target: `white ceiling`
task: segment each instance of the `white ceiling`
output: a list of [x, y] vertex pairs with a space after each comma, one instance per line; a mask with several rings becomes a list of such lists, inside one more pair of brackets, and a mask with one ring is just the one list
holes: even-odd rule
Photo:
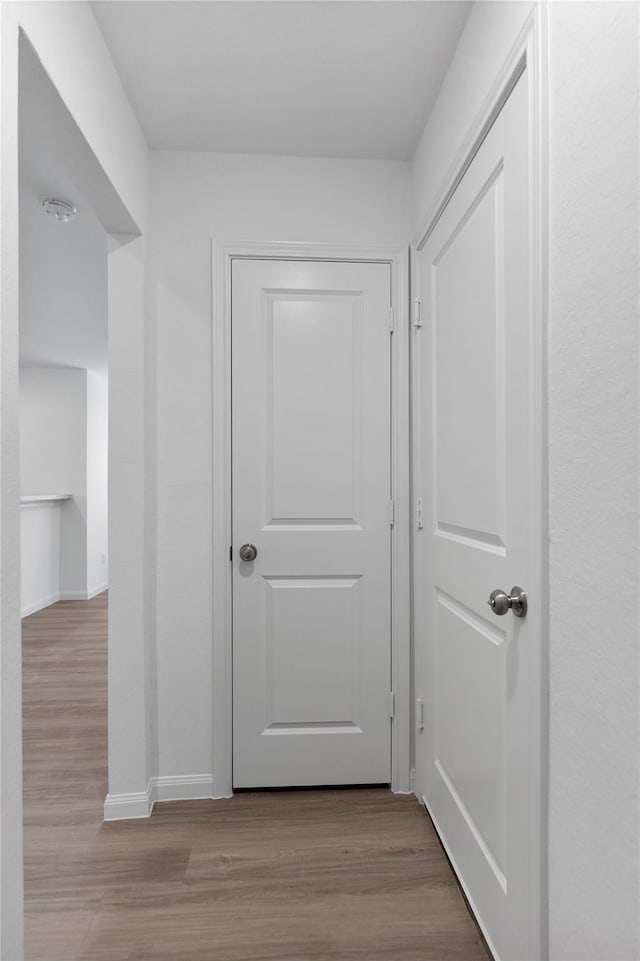
[[406, 160], [412, 157], [472, 4], [458, 0], [248, 0], [96, 0], [91, 4], [150, 147], [160, 149]]

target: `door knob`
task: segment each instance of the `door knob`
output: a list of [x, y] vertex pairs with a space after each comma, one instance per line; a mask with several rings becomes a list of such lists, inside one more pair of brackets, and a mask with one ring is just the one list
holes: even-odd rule
[[496, 615], [505, 615], [510, 608], [516, 617], [524, 617], [527, 612], [527, 597], [525, 592], [521, 587], [515, 586], [511, 590], [511, 594], [507, 595], [503, 590], [497, 589], [492, 592], [487, 602]]
[[257, 556], [257, 548], [252, 544], [245, 544], [240, 547], [239, 551], [239, 555], [242, 560], [248, 562], [254, 561]]

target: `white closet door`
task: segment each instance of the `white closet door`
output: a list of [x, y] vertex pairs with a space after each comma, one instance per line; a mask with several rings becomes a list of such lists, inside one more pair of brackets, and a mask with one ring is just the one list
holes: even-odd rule
[[[233, 665], [234, 691], [233, 780], [236, 787], [388, 782], [390, 778], [390, 333], [389, 329], [390, 267], [382, 264], [238, 259], [232, 267], [233, 444]], [[255, 546], [255, 560], [241, 560], [241, 545]]]
[[426, 504], [425, 530], [417, 535], [416, 636], [421, 664], [416, 693], [424, 695], [425, 725], [417, 740], [418, 773], [427, 805], [499, 957], [511, 961], [528, 957], [531, 894], [528, 858], [532, 820], [531, 805], [537, 788], [529, 763], [535, 738], [530, 728], [531, 699], [538, 697], [535, 668], [540, 638], [530, 630], [531, 618], [517, 616], [515, 607], [498, 617], [487, 602], [493, 589], [525, 588], [533, 579], [533, 522], [536, 499], [533, 464], [532, 303], [530, 292], [530, 235], [527, 84], [521, 77], [417, 259], [425, 325], [417, 336], [421, 462], [420, 469]]

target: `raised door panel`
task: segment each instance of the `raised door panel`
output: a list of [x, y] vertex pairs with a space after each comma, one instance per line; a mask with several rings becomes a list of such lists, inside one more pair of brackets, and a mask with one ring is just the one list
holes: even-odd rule
[[438, 534], [467, 538], [470, 542], [504, 548], [506, 523], [505, 508], [504, 311], [502, 291], [504, 283], [502, 200], [502, 172], [500, 168], [470, 201], [462, 216], [433, 259], [431, 270], [431, 300], [434, 347], [433, 355], [434, 391], [435, 514]]
[[299, 578], [266, 578], [265, 585], [267, 594], [266, 607], [265, 657], [266, 675], [266, 732], [301, 733], [307, 730], [360, 731], [358, 724], [360, 692], [360, 651], [362, 640], [362, 619], [358, 578], [349, 577]]
[[506, 886], [506, 741], [504, 735], [507, 703], [505, 626], [489, 624], [458, 602], [438, 591], [436, 616], [435, 685], [436, 697], [435, 712], [434, 763], [446, 788], [501, 886]]
[[361, 374], [362, 348], [361, 340], [362, 308], [361, 297], [317, 293], [307, 294], [265, 294], [268, 369], [267, 494], [267, 524], [317, 526], [329, 524], [357, 524], [360, 496], [362, 378]]

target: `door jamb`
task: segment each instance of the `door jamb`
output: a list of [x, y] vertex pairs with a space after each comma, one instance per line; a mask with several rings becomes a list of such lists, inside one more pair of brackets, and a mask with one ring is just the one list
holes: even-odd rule
[[392, 426], [391, 483], [395, 512], [391, 541], [392, 608], [391, 613], [391, 673], [396, 705], [391, 725], [391, 788], [396, 794], [412, 791], [412, 774], [410, 767], [411, 698], [410, 691], [410, 492], [409, 479], [410, 457], [409, 424], [409, 248], [291, 242], [227, 242], [212, 240], [213, 456], [212, 472], [213, 490], [213, 582], [212, 587], [213, 623], [213, 797], [232, 796], [232, 582], [229, 549], [231, 543], [231, 267], [233, 259], [273, 259], [364, 262], [389, 264], [391, 271], [391, 307], [393, 311], [393, 332], [391, 336], [391, 422]]

